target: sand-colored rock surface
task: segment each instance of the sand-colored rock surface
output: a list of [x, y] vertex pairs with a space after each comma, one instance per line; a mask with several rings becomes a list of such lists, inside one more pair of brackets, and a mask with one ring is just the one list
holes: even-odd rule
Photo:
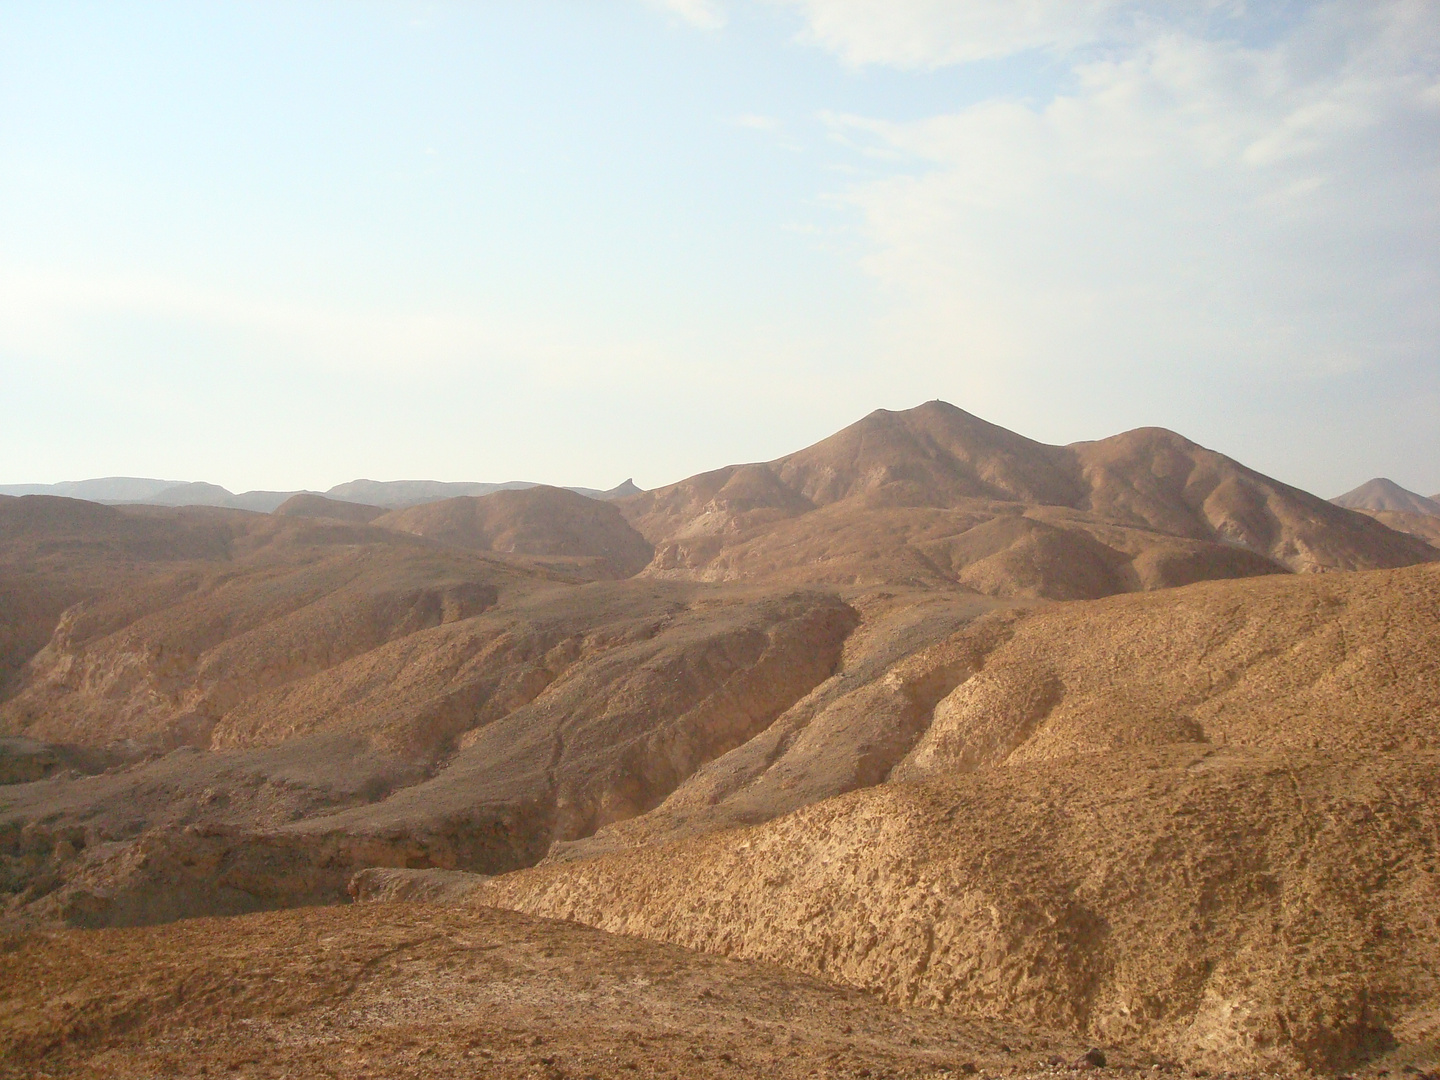
[[0, 699], [13, 692], [21, 667], [49, 638], [62, 612], [79, 601], [111, 589], [146, 581], [151, 575], [191, 562], [226, 558], [234, 538], [245, 530], [235, 520], [244, 516], [209, 510], [129, 512], [75, 499], [33, 495], [20, 497], [0, 496], [0, 663]]
[[[189, 507], [103, 507], [51, 496], [0, 499], [0, 900], [9, 988], [0, 1010], [19, 1073], [154, 1075], [202, 1043], [242, 1073], [359, 1072], [335, 1047], [363, 1041], [377, 1074], [700, 1074], [724, 1069], [823, 1075], [933, 1075], [932, 1032], [1011, 1022], [1104, 1046], [1124, 1060], [1173, 1059], [1216, 1071], [1432, 1067], [1440, 1031], [1440, 802], [1440, 550], [1394, 528], [1409, 511], [1335, 507], [1158, 428], [1061, 448], [1033, 442], [938, 402], [902, 413], [877, 412], [806, 451], [604, 501], [535, 486], [384, 512], [305, 494], [273, 514]], [[885, 1035], [839, 1044], [817, 998], [814, 1043], [777, 1043], [779, 1027], [706, 1023], [667, 990], [642, 998], [660, 1040], [688, 1026], [734, 1049], [689, 1061], [664, 1050], [627, 1065], [593, 1048], [620, 1046], [617, 996], [584, 996], [611, 939], [568, 926], [558, 968], [523, 959], [550, 926], [484, 909], [485, 903], [785, 967], [872, 993], [911, 1012]], [[579, 1032], [547, 1063], [497, 1036], [546, 1001]], [[349, 912], [297, 910], [353, 896], [452, 904], [447, 914], [377, 902]], [[246, 1007], [227, 1013], [221, 972], [239, 965]], [[114, 928], [167, 923], [170, 929], [53, 936], [56, 926]], [[645, 970], [669, 946], [633, 941], [621, 948]], [[984, 1059], [993, 1075], [1033, 1073], [1040, 1060]], [[183, 920], [297, 908], [233, 923]], [[466, 925], [511, 937], [471, 947]], [[751, 1008], [773, 1007], [750, 968]]]
[[[197, 920], [161, 928], [49, 934], [0, 954], [0, 1078], [75, 1077], [139, 1080], [158, 1076], [504, 1078], [628, 1080], [633, 1077], [893, 1077], [1070, 1075], [1047, 1062], [1076, 1062], [1087, 1048], [1075, 1041], [1000, 1024], [962, 1024], [922, 1011], [897, 1011], [865, 995], [773, 966], [730, 961], [568, 924], [492, 910], [445, 910], [411, 904], [368, 904], [357, 907], [301, 910], [228, 920]], [[1125, 1074], [1117, 1070], [1087, 1070], [1097, 1080]]]
[[817, 804], [759, 827], [587, 861], [548, 865], [483, 883], [473, 899], [742, 958], [762, 959], [962, 1017], [993, 1017], [1065, 1028], [1091, 1040], [1175, 1057], [1212, 1068], [1349, 1068], [1398, 1049], [1433, 1061], [1436, 1055], [1440, 926], [1433, 793], [1440, 779], [1436, 754], [1357, 764], [1335, 757], [1223, 750], [1197, 743], [1082, 761], [1025, 765], [914, 785], [883, 785]]
[[599, 583], [537, 596], [530, 606], [408, 634], [387, 645], [236, 706], [209, 729], [209, 752], [178, 752], [120, 773], [19, 785], [0, 794], [0, 859], [16, 911], [90, 926], [159, 921], [185, 914], [224, 913], [339, 899], [351, 873], [368, 864], [457, 867], [492, 872], [534, 863], [557, 840], [570, 840], [653, 807], [704, 763], [747, 741], [834, 671], [857, 615], [838, 599], [818, 594], [744, 600], [689, 586], [646, 584], [647, 604], [626, 587]]
[[496, 603], [500, 586], [524, 587], [529, 580], [500, 564], [415, 543], [402, 544], [362, 527], [303, 522], [302, 528], [325, 530], [321, 536], [302, 535], [236, 558], [189, 565], [71, 606], [58, 620], [45, 646], [30, 659], [23, 689], [0, 707], [0, 723], [11, 732], [58, 742], [96, 745], [127, 740], [164, 749], [180, 744], [207, 745], [212, 728], [225, 713], [250, 696], [304, 678], [393, 640], [423, 629], [471, 617]]
[[[1343, 1067], [1401, 1045], [1431, 1047], [1440, 999], [1440, 806], [1440, 567], [1207, 584], [1187, 589], [993, 615], [961, 629], [947, 645], [975, 670], [937, 703], [932, 720], [885, 784], [814, 804], [751, 829], [676, 840], [686, 816], [672, 813], [653, 834], [639, 818], [616, 835], [637, 847], [545, 865], [484, 883], [475, 895], [487, 902], [733, 955], [770, 960], [962, 1015], [1021, 1017], [1217, 1065]], [[698, 832], [715, 820], [702, 814], [690, 819]]]

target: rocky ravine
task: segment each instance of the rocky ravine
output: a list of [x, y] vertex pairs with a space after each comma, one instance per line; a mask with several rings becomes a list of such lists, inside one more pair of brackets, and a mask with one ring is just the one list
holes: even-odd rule
[[474, 884], [477, 900], [736, 956], [768, 960], [962, 1016], [1020, 1018], [1217, 1066], [1344, 1068], [1402, 1047], [1435, 1047], [1440, 986], [1440, 726], [1440, 568], [1206, 585], [1177, 591], [993, 616], [960, 630], [947, 648], [969, 647], [974, 672], [939, 701], [932, 721], [885, 783], [807, 806], [740, 831], [710, 831], [728, 822], [714, 807], [697, 812], [683, 787], [654, 814], [623, 824], [530, 870]]

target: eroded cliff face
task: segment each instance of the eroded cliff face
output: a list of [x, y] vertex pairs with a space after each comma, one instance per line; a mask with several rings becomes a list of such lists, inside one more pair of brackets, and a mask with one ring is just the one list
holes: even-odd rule
[[534, 864], [556, 840], [571, 840], [654, 807], [707, 762], [748, 741], [835, 671], [859, 615], [836, 597], [811, 592], [758, 598], [687, 587], [596, 585], [540, 594], [518, 607], [417, 631], [311, 677], [310, 682], [223, 715], [211, 730], [211, 750], [184, 748], [148, 764], [96, 777], [60, 777], [9, 789], [0, 823], [11, 912], [29, 918], [107, 925], [343, 899], [348, 877], [363, 866], [434, 866], [494, 872]]

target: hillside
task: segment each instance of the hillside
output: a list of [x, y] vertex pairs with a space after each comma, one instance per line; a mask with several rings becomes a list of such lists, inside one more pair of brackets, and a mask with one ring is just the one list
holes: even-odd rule
[[386, 512], [383, 508], [362, 503], [337, 500], [310, 493], [300, 493], [291, 496], [271, 512], [278, 516], [325, 518], [359, 524], [367, 524]]
[[1380, 511], [1361, 511], [1395, 531], [1405, 533], [1425, 541], [1433, 547], [1440, 549], [1440, 517], [1428, 514], [1420, 514], [1384, 510]]
[[613, 505], [560, 488], [536, 486], [518, 490], [500, 491], [484, 496], [447, 499], [399, 510], [374, 519], [376, 526], [432, 539], [446, 545], [468, 549], [579, 560], [600, 576], [623, 578], [631, 576], [646, 566], [654, 553], [650, 546], [625, 520]]
[[815, 1075], [917, 1077], [964, 1075], [980, 1066], [990, 1075], [1043, 1075], [1048, 1059], [1078, 1060], [1085, 1049], [1074, 1041], [996, 1024], [958, 1025], [946, 1018], [897, 1013], [871, 997], [768, 965], [733, 962], [582, 927], [499, 911], [457, 912], [407, 904], [371, 904], [349, 909], [310, 909], [229, 920], [200, 920], [162, 928], [58, 933], [0, 952], [0, 1076], [102, 1077], [139, 1080], [168, 1075], [481, 1077], [726, 1078], [746, 1074], [797, 1080]]
[[623, 513], [656, 549], [648, 574], [684, 578], [845, 585], [888, 580], [965, 586], [988, 595], [1074, 599], [1186, 584], [1198, 580], [1279, 572], [1404, 566], [1435, 557], [1430, 546], [1260, 474], [1161, 429], [1143, 429], [1102, 441], [1059, 447], [1035, 443], [938, 401], [902, 413], [877, 411], [819, 444], [769, 463], [733, 466], [619, 501]]
[[1375, 478], [1345, 494], [1331, 500], [1334, 504], [1353, 509], [1374, 512], [1395, 512], [1417, 515], [1440, 516], [1440, 501], [1416, 494], [1385, 478]]
[[0, 701], [10, 692], [23, 664], [47, 642], [65, 609], [86, 598], [136, 584], [181, 565], [227, 557], [231, 542], [243, 530], [232, 517], [209, 511], [180, 512], [171, 517], [137, 515], [75, 499], [33, 495], [20, 497], [0, 496], [0, 611]]
[[[778, 793], [834, 766], [792, 732], [787, 755], [744, 771], [720, 759], [697, 778], [651, 816], [562, 851], [541, 867], [480, 884], [473, 895], [490, 903], [732, 955], [767, 960], [964, 1016], [1019, 1018], [1220, 1066], [1339, 1068], [1397, 1044], [1440, 1039], [1433, 1017], [1440, 1003], [1436, 791], [1440, 774], [1440, 567], [1399, 571], [1202, 584], [1181, 590], [990, 616], [958, 632], [935, 661], [961, 669], [877, 785], [771, 817], [756, 791]], [[748, 820], [765, 822], [741, 832], [710, 832]]]
[[[159, 955], [185, 986], [226, 964], [225, 941], [166, 955], [162, 936], [47, 937], [60, 925], [100, 930], [402, 895], [506, 908], [782, 966], [952, 1018], [904, 1020], [917, 1039], [957, 1022], [1056, 1030], [1138, 1061], [1173, 1060], [1211, 1069], [1397, 1069], [1439, 1051], [1440, 889], [1440, 551], [1375, 519], [1406, 512], [1338, 508], [1158, 428], [1065, 447], [1040, 445], [939, 402], [901, 413], [879, 412], [798, 453], [605, 500], [536, 485], [391, 509], [301, 492], [268, 513], [203, 507], [110, 506], [39, 495], [0, 500], [0, 921], [29, 969], [79, 970], [92, 940], [121, 966]], [[155, 1011], [157, 1038], [199, 1038], [209, 1019], [179, 1004]], [[71, 1021], [36, 1000], [21, 977], [11, 999], [45, 1039]], [[402, 916], [355, 914], [353, 925], [382, 951], [405, 934]], [[291, 942], [309, 916], [293, 912], [250, 921], [259, 941]], [[846, 1059], [928, 1068], [899, 1036]], [[128, 1009], [90, 980], [77, 1007], [112, 1019]], [[491, 913], [435, 916], [494, 921], [549, 940], [532, 922]], [[382, 961], [383, 993], [419, 991]], [[768, 1068], [781, 1060], [744, 1039], [735, 1044]], [[994, 1075], [1049, 1067], [994, 1059]]]

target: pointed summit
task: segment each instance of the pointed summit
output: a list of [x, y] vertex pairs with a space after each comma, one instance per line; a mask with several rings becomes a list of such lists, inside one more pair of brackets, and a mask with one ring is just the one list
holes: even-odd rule
[[1056, 599], [1179, 584], [1204, 578], [1298, 571], [1395, 567], [1434, 559], [1430, 545], [1259, 473], [1164, 428], [1141, 428], [1098, 441], [1056, 446], [1029, 439], [939, 400], [904, 411], [877, 410], [822, 441], [771, 462], [729, 466], [624, 500], [621, 511], [656, 548], [651, 573], [708, 580], [772, 580], [851, 583], [874, 580], [947, 581], [997, 595], [1038, 595]]
[[1349, 509], [1377, 512], [1383, 511], [1440, 516], [1440, 498], [1427, 498], [1404, 488], [1387, 478], [1375, 478], [1348, 492], [1329, 501]]

